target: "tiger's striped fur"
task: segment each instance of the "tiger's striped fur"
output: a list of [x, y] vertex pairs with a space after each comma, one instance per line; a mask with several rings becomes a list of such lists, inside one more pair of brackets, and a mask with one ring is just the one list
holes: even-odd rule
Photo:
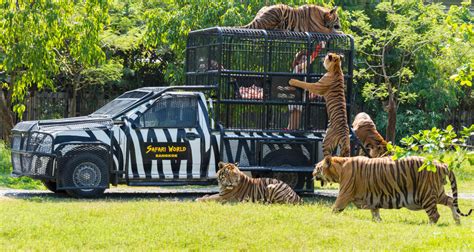
[[272, 29], [306, 32], [335, 33], [341, 28], [336, 6], [332, 10], [316, 5], [305, 5], [295, 8], [282, 4], [276, 4], [278, 5], [266, 6], [261, 8], [254, 19], [248, 24], [241, 28], [254, 29], [259, 29], [274, 30]]
[[[429, 217], [431, 223], [436, 223], [440, 216], [437, 209], [437, 204], [442, 204], [451, 208], [453, 217], [456, 223], [460, 223], [460, 215], [467, 216], [471, 214], [472, 208], [467, 215], [460, 212], [458, 205], [457, 186], [454, 173], [441, 163], [436, 163], [436, 172], [424, 170], [418, 171], [424, 162], [424, 158], [415, 156], [393, 161], [390, 157], [374, 158], [360, 157], [334, 157], [328, 156], [316, 165], [313, 175], [316, 179], [331, 182], [339, 183], [339, 194], [333, 207], [333, 212], [341, 212], [351, 201], [359, 208], [370, 209], [374, 220], [380, 221], [379, 208], [390, 209], [405, 207], [411, 210], [425, 210]], [[453, 197], [446, 195], [444, 188], [447, 175], [450, 181]]]
[[374, 158], [375, 157], [380, 157], [384, 155], [387, 151], [387, 143], [376, 129], [376, 126], [373, 121], [368, 114], [362, 112], [357, 114], [352, 124], [353, 129], [357, 137], [361, 142], [366, 149], [368, 150], [370, 157]]
[[253, 178], [249, 177], [239, 170], [237, 166], [231, 163], [225, 163], [221, 162], [218, 164], [219, 170], [217, 174], [220, 188], [220, 192], [214, 195], [198, 198], [197, 201], [213, 201], [226, 202], [230, 201], [245, 202], [243, 201], [270, 203], [282, 203], [297, 204], [302, 203], [302, 199], [297, 195], [289, 185], [279, 180], [271, 178]]
[[339, 146], [341, 150], [340, 156], [350, 157], [350, 143], [349, 128], [347, 120], [346, 105], [344, 86], [344, 77], [341, 66], [341, 56], [334, 53], [328, 53], [324, 61], [324, 66], [328, 72], [316, 83], [309, 83], [291, 78], [289, 85], [309, 90], [309, 92], [324, 96], [326, 103], [326, 107], [329, 118], [327, 130], [323, 142], [323, 155], [325, 156], [332, 155], [332, 152]]

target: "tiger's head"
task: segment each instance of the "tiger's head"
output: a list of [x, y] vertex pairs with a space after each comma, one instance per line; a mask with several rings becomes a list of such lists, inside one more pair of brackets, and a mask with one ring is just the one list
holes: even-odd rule
[[341, 64], [343, 57], [343, 55], [339, 55], [335, 53], [328, 53], [325, 58], [323, 64], [325, 68], [328, 72], [338, 72], [342, 71]]
[[219, 162], [218, 165], [217, 180], [221, 190], [231, 190], [235, 187], [239, 185], [241, 178], [241, 173], [242, 173], [237, 166], [237, 164]]
[[340, 177], [340, 173], [345, 162], [347, 158], [338, 157], [326, 156], [323, 160], [317, 163], [314, 170], [312, 174], [315, 180], [321, 181], [321, 187], [327, 182], [332, 183], [339, 183]]
[[342, 29], [341, 28], [341, 26], [339, 18], [337, 14], [337, 6], [334, 7], [334, 8], [324, 14], [324, 24], [326, 28], [331, 29], [334, 31]]

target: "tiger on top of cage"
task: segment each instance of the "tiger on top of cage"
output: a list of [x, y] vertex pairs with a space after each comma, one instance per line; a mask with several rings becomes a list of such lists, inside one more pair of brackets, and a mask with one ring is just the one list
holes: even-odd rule
[[337, 12], [337, 6], [332, 9], [330, 9], [316, 5], [311, 4], [303, 5], [299, 7], [292, 7], [282, 4], [276, 4], [278, 5], [266, 6], [260, 9], [254, 19], [248, 24], [241, 28], [254, 29], [260, 29], [273, 30], [271, 29], [305, 32], [336, 33], [341, 33], [338, 31], [341, 27]]

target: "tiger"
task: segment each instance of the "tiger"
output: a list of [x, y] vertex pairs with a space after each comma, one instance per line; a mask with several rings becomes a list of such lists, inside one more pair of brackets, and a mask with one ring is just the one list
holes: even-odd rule
[[241, 172], [236, 164], [219, 162], [218, 167], [217, 178], [220, 189], [218, 194], [210, 195], [207, 195], [196, 200], [197, 201], [237, 202], [244, 202], [248, 201], [252, 202], [275, 203], [301, 204], [303, 201], [289, 185], [279, 180], [271, 178], [252, 178]]
[[332, 53], [328, 53], [325, 58], [323, 64], [327, 71], [327, 73], [316, 83], [309, 83], [294, 79], [292, 79], [288, 82], [290, 86], [302, 88], [307, 90], [312, 93], [324, 96], [326, 103], [326, 107], [329, 118], [328, 126], [326, 131], [326, 135], [323, 140], [323, 155], [326, 156], [331, 155], [338, 145], [340, 148], [340, 155], [346, 157], [350, 156], [350, 145], [349, 126], [347, 120], [345, 95], [344, 86], [344, 77], [341, 66], [342, 56]]
[[380, 157], [387, 153], [387, 143], [377, 130], [376, 126], [371, 118], [367, 113], [361, 112], [356, 115], [352, 124], [352, 127], [357, 137], [361, 142], [364, 147], [368, 150], [368, 154], [372, 157]]
[[337, 33], [341, 33], [338, 31], [341, 27], [337, 12], [337, 6], [332, 9], [328, 9], [320, 6], [309, 4], [294, 8], [283, 4], [276, 4], [278, 5], [266, 6], [260, 9], [254, 19], [248, 24], [241, 27], [248, 29], [285, 30], [301, 32]]
[[[437, 209], [437, 204], [442, 204], [450, 207], [456, 224], [460, 224], [460, 216], [469, 216], [473, 209], [469, 210], [468, 214], [463, 214], [458, 207], [458, 197], [456, 179], [454, 173], [443, 163], [435, 162], [436, 172], [425, 170], [418, 171], [424, 162], [424, 157], [413, 156], [393, 161], [391, 157], [371, 158], [361, 156], [355, 157], [335, 157], [327, 156], [317, 164], [313, 172], [314, 179], [328, 182], [339, 183], [339, 193], [333, 208], [334, 214], [343, 211], [348, 204], [352, 202], [359, 208], [371, 210], [373, 221], [381, 221], [379, 209], [398, 209], [403, 207], [413, 210], [425, 210], [429, 218], [431, 224], [436, 224], [440, 216]], [[446, 195], [444, 188], [446, 181], [446, 176], [449, 176], [453, 197]]]

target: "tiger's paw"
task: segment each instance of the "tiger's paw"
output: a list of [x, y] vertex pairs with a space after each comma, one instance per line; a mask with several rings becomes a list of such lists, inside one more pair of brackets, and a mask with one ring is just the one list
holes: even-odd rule
[[196, 202], [202, 202], [206, 200], [207, 197], [208, 199], [209, 195], [207, 194], [203, 196], [195, 199]]
[[375, 217], [371, 219], [373, 220], [373, 221], [377, 223], [379, 223], [383, 220], [379, 217], [377, 217], [379, 218]]
[[333, 214], [337, 214], [342, 212], [344, 209], [334, 208], [333, 207], [332, 212]]
[[291, 86], [297, 86], [298, 80], [294, 79], [290, 79], [289, 84]]

